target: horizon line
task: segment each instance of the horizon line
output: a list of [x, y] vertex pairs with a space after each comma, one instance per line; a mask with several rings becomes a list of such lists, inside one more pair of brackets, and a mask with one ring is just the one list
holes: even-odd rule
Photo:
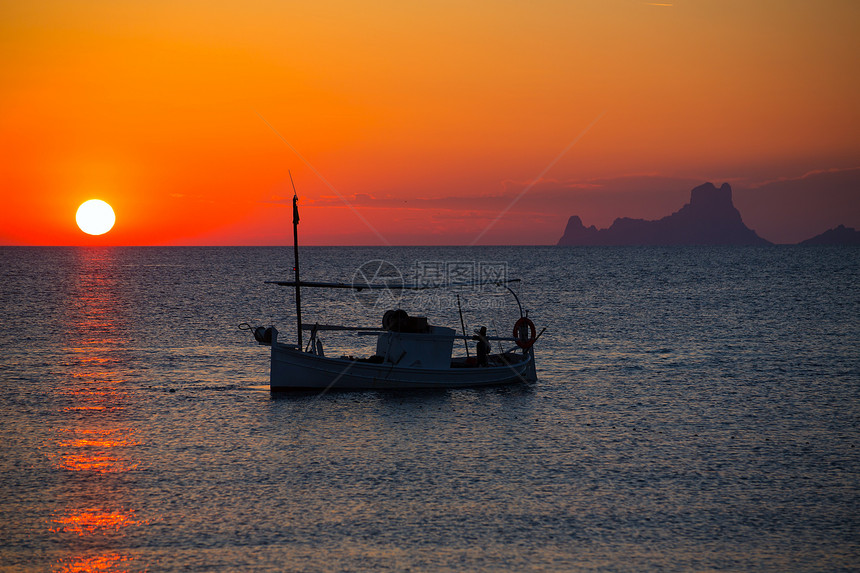
[[[510, 247], [559, 247], [563, 248], [602, 247], [751, 247], [790, 246], [801, 246], [801, 243], [777, 243], [771, 242], [765, 245], [725, 244], [638, 244], [616, 245], [561, 245], [557, 243], [537, 244], [488, 244], [480, 245], [458, 244], [413, 244], [391, 245], [365, 244], [337, 244], [315, 245], [299, 245], [299, 248], [395, 248], [454, 247], [459, 248]], [[0, 244], [0, 248], [293, 248], [292, 244], [257, 245], [201, 245], [197, 244], [181, 245], [40, 245]]]

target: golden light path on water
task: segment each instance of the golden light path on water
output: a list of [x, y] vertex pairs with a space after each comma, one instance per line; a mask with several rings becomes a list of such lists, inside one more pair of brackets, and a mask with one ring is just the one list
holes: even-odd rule
[[79, 250], [79, 281], [75, 299], [68, 310], [71, 327], [67, 343], [68, 385], [60, 391], [64, 398], [61, 417], [67, 422], [54, 430], [54, 442], [47, 449], [56, 453], [53, 462], [56, 469], [70, 474], [75, 484], [64, 498], [64, 505], [48, 519], [48, 531], [63, 538], [77, 538], [78, 542], [70, 541], [70, 545], [79, 546], [82, 550], [67, 553], [56, 561], [56, 570], [68, 573], [115, 572], [137, 570], [134, 557], [111, 546], [122, 546], [121, 541], [129, 529], [144, 526], [147, 520], [140, 519], [128, 500], [114, 494], [114, 481], [139, 467], [132, 452], [143, 443], [136, 437], [136, 431], [125, 422], [130, 397], [124, 389], [122, 366], [110, 353], [123, 344], [120, 331], [122, 302], [116, 284], [117, 278], [111, 249]]

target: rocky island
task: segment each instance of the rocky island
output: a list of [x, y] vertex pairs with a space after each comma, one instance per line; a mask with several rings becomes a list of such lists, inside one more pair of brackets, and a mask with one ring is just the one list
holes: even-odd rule
[[840, 224], [838, 227], [829, 230], [816, 236], [801, 242], [800, 245], [860, 245], [860, 232], [854, 229]]
[[608, 229], [598, 229], [594, 226], [585, 227], [579, 216], [571, 216], [558, 245], [566, 246], [605, 245], [767, 245], [772, 243], [760, 237], [743, 223], [740, 213], [733, 204], [731, 186], [725, 182], [719, 189], [710, 182], [692, 189], [690, 202], [674, 213], [656, 221], [627, 218], [617, 218]]

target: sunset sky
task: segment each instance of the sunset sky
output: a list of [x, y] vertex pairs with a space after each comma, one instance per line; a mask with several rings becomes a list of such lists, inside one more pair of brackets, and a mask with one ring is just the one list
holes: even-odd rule
[[[730, 182], [745, 223], [771, 242], [797, 242], [840, 224], [860, 228], [860, 2], [849, 0], [683, 0], [660, 2], [613, 0], [371, 2], [246, 0], [242, 2], [92, 1], [0, 2], [0, 184], [4, 205], [0, 213], [0, 245], [278, 245], [292, 242], [289, 169], [299, 190], [303, 244], [555, 244], [570, 215], [578, 214], [586, 225], [608, 226], [616, 216], [659, 218], [681, 208], [697, 184]], [[102, 237], [83, 234], [74, 223], [77, 206], [93, 197], [109, 202], [116, 212], [116, 226]]]

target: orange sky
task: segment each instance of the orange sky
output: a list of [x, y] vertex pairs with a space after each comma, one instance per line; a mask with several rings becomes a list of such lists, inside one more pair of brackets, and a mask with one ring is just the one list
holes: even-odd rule
[[[370, 2], [248, 0], [244, 2], [80, 1], [0, 2], [0, 187], [5, 205], [0, 216], [0, 244], [49, 245], [221, 245], [287, 244], [291, 241], [290, 212], [280, 201], [291, 195], [287, 170], [291, 169], [301, 197], [303, 244], [555, 244], [570, 214], [579, 214], [587, 225], [608, 226], [616, 216], [658, 218], [682, 207], [692, 187], [704, 181], [731, 183], [745, 222], [771, 241], [793, 243], [841, 223], [860, 228], [860, 4], [852, 1], [716, 0], [653, 2], [618, 0], [507, 2]], [[116, 227], [103, 237], [88, 237], [75, 226], [76, 206], [92, 197], [110, 202], [117, 213]]]

